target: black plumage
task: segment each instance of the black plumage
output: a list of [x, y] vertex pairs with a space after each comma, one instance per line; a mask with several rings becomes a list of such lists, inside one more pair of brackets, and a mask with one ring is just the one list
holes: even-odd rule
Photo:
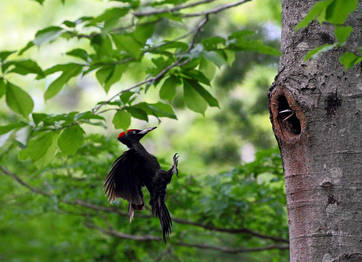
[[164, 240], [166, 243], [166, 236], [170, 236], [172, 223], [171, 217], [165, 204], [167, 186], [170, 182], [173, 174], [178, 174], [177, 166], [178, 164], [178, 156], [176, 153], [173, 158], [173, 165], [170, 170], [166, 171], [161, 169], [156, 157], [152, 155], [143, 147], [139, 141], [145, 135], [157, 127], [141, 130], [133, 129], [120, 133], [118, 137], [119, 141], [127, 146], [129, 150], [125, 152], [114, 162], [111, 170], [105, 180], [104, 185], [105, 193], [111, 203], [120, 197], [128, 201], [129, 205], [128, 211], [130, 222], [132, 221], [134, 214], [134, 210], [144, 210], [145, 206], [144, 201], [144, 197], [142, 191], [142, 187], [146, 187], [150, 193], [151, 198], [149, 202], [152, 208], [152, 213], [158, 217], [160, 221]]

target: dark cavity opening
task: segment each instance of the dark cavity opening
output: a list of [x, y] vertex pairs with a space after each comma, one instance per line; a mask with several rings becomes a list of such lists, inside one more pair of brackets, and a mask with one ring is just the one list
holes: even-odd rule
[[285, 96], [280, 96], [278, 101], [279, 123], [283, 130], [287, 131], [293, 135], [299, 135], [301, 132], [301, 127], [299, 119], [297, 117], [296, 113], [289, 105], [287, 100]]

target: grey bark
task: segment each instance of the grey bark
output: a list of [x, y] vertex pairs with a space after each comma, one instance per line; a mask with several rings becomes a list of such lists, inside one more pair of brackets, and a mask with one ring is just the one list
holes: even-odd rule
[[273, 127], [281, 152], [285, 177], [290, 239], [290, 261], [362, 261], [362, 76], [360, 64], [346, 71], [339, 62], [339, 57], [346, 51], [357, 52], [357, 47], [362, 46], [362, 12], [359, 4], [359, 12], [352, 13], [346, 23], [355, 29], [345, 47], [332, 50], [319, 56], [316, 60], [303, 62], [303, 58], [309, 50], [321, 45], [335, 42], [334, 27], [328, 24], [319, 25], [316, 21], [295, 33], [294, 28], [317, 1], [313, 0], [282, 0], [282, 55], [279, 65], [279, 73], [270, 89], [269, 98], [269, 105]]

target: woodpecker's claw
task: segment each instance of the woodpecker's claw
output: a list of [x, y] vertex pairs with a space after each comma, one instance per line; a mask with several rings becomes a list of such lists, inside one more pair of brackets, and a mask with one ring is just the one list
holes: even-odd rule
[[177, 170], [178, 163], [178, 159], [179, 157], [177, 152], [173, 157], [173, 162], [174, 162], [172, 167], [172, 171], [178, 178], [178, 168]]

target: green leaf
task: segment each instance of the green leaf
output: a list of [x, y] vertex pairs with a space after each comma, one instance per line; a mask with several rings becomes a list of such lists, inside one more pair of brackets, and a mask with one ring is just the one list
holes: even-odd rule
[[130, 113], [132, 117], [143, 120], [148, 122], [148, 114], [143, 110], [139, 108], [137, 108], [133, 106], [131, 107], [126, 107], [125, 109]]
[[207, 59], [203, 56], [200, 60], [199, 69], [208, 79], [212, 80], [214, 78], [216, 70], [214, 63], [212, 63]]
[[219, 107], [220, 109], [218, 101], [203, 87], [197, 82], [198, 81], [192, 80], [184, 79], [184, 86], [186, 83], [199, 93], [204, 100], [212, 107]]
[[104, 66], [97, 71], [96, 74], [97, 79], [99, 82], [107, 93], [112, 85], [120, 80], [122, 75], [127, 68], [129, 64], [120, 64], [118, 65], [108, 65]]
[[142, 24], [137, 26], [134, 32], [134, 37], [140, 44], [145, 45], [148, 39], [152, 37], [154, 31], [155, 25], [153, 24]]
[[174, 76], [169, 76], [164, 82], [160, 89], [160, 90], [159, 94], [161, 99], [165, 99], [169, 101], [171, 103], [173, 99], [176, 94], [176, 89], [181, 83], [180, 79]]
[[95, 119], [104, 120], [105, 122], [105, 118], [99, 115], [94, 114], [90, 111], [85, 111], [87, 112], [80, 113], [75, 115], [74, 117], [74, 121], [82, 120], [86, 120]]
[[177, 118], [171, 106], [167, 104], [160, 102], [155, 103], [151, 104], [145, 102], [141, 102], [141, 103], [134, 105], [134, 107], [141, 109], [147, 113], [148, 115], [152, 115], [158, 118], [161, 117], [166, 117], [174, 119], [178, 119]]
[[1, 52], [0, 53], [0, 62], [2, 62], [6, 61], [6, 60], [8, 57], [9, 56], [17, 51], [3, 51]]
[[123, 110], [120, 110], [116, 112], [113, 118], [112, 122], [114, 125], [116, 129], [122, 129], [125, 131], [127, 130], [131, 123], [131, 117], [130, 113], [127, 112]]
[[314, 59], [320, 54], [328, 51], [333, 49], [333, 48], [337, 46], [337, 43], [333, 44], [325, 44], [314, 49], [309, 51], [306, 55], [303, 60], [306, 61], [311, 58]]
[[203, 39], [201, 42], [206, 50], [212, 49], [216, 49], [224, 46], [226, 42], [226, 39], [222, 37], [218, 36], [214, 36], [206, 39]]
[[83, 129], [78, 125], [74, 125], [63, 130], [58, 140], [58, 144], [59, 148], [62, 152], [63, 153], [67, 155], [74, 155], [80, 146], [82, 146], [84, 142], [84, 135], [85, 133]]
[[113, 50], [112, 46], [112, 42], [109, 36], [107, 35], [97, 35], [94, 37], [92, 37], [91, 42], [91, 46], [95, 49], [97, 56], [98, 59], [102, 61], [111, 59]]
[[33, 0], [37, 2], [41, 5], [43, 4], [45, 0]]
[[358, 0], [335, 0], [327, 7], [326, 12], [326, 17], [325, 15], [326, 20], [333, 24], [343, 24], [346, 20], [351, 12], [353, 12], [357, 7]]
[[5, 95], [6, 91], [6, 84], [3, 78], [0, 78], [0, 98], [1, 98]]
[[34, 46], [34, 43], [35, 42], [32, 41], [28, 42], [28, 44], [22, 49], [21, 49], [18, 55], [20, 56], [29, 49]]
[[335, 28], [335, 34], [338, 41], [342, 44], [344, 44], [345, 43], [347, 39], [353, 31], [353, 28], [350, 26], [340, 26]]
[[203, 116], [205, 112], [207, 107], [207, 104], [203, 97], [196, 91], [188, 81], [184, 81], [184, 86], [183, 84], [184, 90], [184, 100], [187, 107], [194, 112], [201, 113]]
[[63, 29], [60, 27], [52, 26], [41, 30], [36, 33], [35, 38], [33, 42], [35, 45], [39, 46], [43, 44], [51, 41], [55, 39], [62, 34]]
[[49, 117], [49, 115], [41, 113], [32, 113], [32, 117], [34, 122], [36, 126], [38, 126], [40, 122], [41, 122]]
[[189, 70], [180, 72], [184, 75], [188, 76], [187, 79], [192, 79], [197, 81], [198, 82], [205, 84], [209, 86], [211, 86], [210, 81], [201, 71], [194, 69]]
[[212, 62], [219, 68], [224, 65], [227, 64], [227, 58], [222, 52], [218, 51], [204, 51], [203, 54], [204, 57], [208, 59], [208, 60]]
[[29, 60], [25, 60], [21, 61], [12, 61], [8, 62], [3, 65], [3, 70], [5, 70], [11, 66], [13, 66], [15, 67], [8, 72], [9, 73], [16, 73], [22, 75], [32, 74], [36, 74], [40, 77], [44, 77], [44, 75], [43, 71], [38, 65], [35, 61]]
[[30, 140], [28, 144], [27, 148], [26, 148], [19, 152], [19, 160], [25, 160], [29, 158], [34, 162], [39, 169], [47, 165], [54, 157], [56, 150], [57, 146], [57, 142], [59, 135], [60, 131], [49, 131], [45, 132], [42, 132], [36, 137]]
[[24, 117], [28, 117], [28, 116], [32, 111], [34, 107], [34, 103], [31, 97], [24, 91], [19, 87], [7, 81], [6, 102], [7, 104], [11, 110], [24, 116]]
[[229, 40], [232, 39], [243, 39], [246, 37], [244, 36], [250, 35], [254, 35], [255, 33], [254, 31], [248, 30], [240, 30], [242, 31], [238, 31], [231, 34], [228, 38]]
[[[326, 8], [330, 5], [333, 0], [328, 0], [326, 1], [320, 1], [315, 4], [303, 19], [299, 22], [295, 28], [295, 32], [296, 31], [301, 28], [303, 28], [309, 25], [309, 23], [313, 21], [317, 16], [319, 16], [325, 12]], [[323, 15], [322, 15], [319, 20], [320, 23], [323, 22]]]
[[132, 34], [128, 33], [126, 34], [119, 34], [121, 35], [112, 34], [112, 37], [115, 43], [116, 47], [120, 50], [124, 50], [128, 52], [131, 56], [137, 60], [139, 60], [143, 52], [143, 45], [140, 44], [135, 38]]
[[129, 91], [124, 91], [126, 92], [122, 92], [120, 96], [120, 98], [123, 104], [128, 104], [126, 103], [130, 104], [134, 99], [130, 99], [132, 100], [129, 99], [135, 94], [135, 92]]
[[59, 93], [64, 85], [72, 78], [76, 76], [82, 72], [83, 66], [78, 64], [70, 63], [71, 64], [64, 65], [62, 65], [66, 67], [62, 70], [64, 72], [55, 80], [50, 84], [46, 91], [44, 95], [45, 100], [47, 100], [51, 98], [55, 95]]
[[340, 60], [341, 64], [343, 64], [343, 65], [346, 71], [349, 68], [351, 68], [356, 64], [362, 61], [362, 57], [360, 56], [358, 56], [351, 52], [346, 52], [341, 56], [339, 60]]
[[77, 49], [74, 49], [66, 53], [67, 55], [79, 58], [87, 62], [88, 60], [88, 54], [85, 50], [80, 48], [75, 48]]
[[12, 123], [4, 126], [0, 126], [0, 135], [6, 134], [7, 133], [14, 129], [21, 128], [25, 126], [27, 126], [27, 124], [23, 122], [18, 122], [16, 123]]

